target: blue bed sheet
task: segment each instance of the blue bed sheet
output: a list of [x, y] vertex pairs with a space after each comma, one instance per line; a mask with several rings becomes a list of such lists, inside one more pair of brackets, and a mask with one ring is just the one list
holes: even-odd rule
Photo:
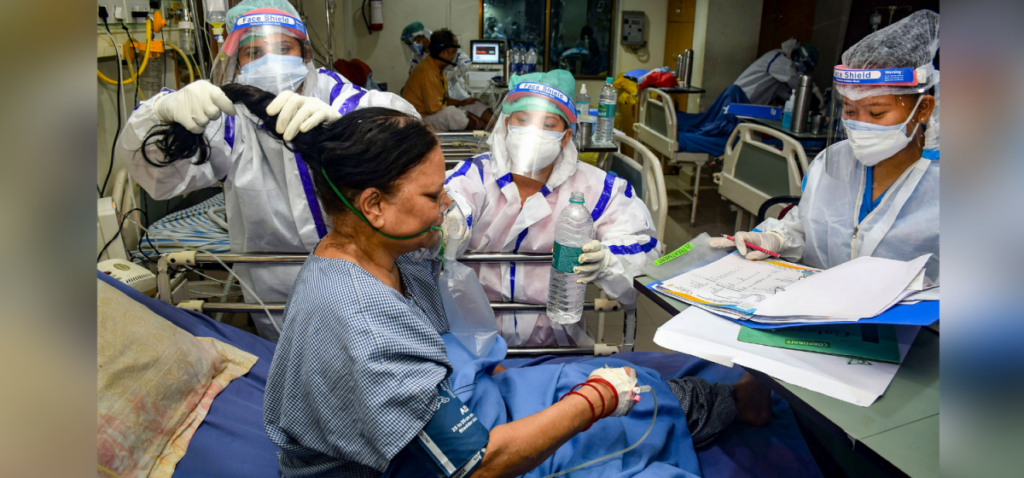
[[724, 113], [725, 107], [733, 103], [750, 103], [748, 98], [739, 86], [731, 85], [725, 90], [705, 112], [696, 114], [676, 112], [678, 128], [677, 135], [678, 152], [707, 153], [713, 156], [719, 156], [723, 155], [728, 138], [739, 121], [734, 115]]
[[[197, 429], [185, 455], [175, 469], [175, 477], [229, 477], [268, 478], [280, 476], [276, 457], [277, 447], [268, 438], [263, 427], [263, 394], [275, 347], [273, 343], [231, 326], [217, 322], [203, 315], [177, 308], [146, 296], [102, 273], [98, 277], [195, 336], [215, 338], [257, 355], [259, 360], [247, 375], [234, 381], [215, 399], [205, 420]], [[774, 420], [769, 427], [756, 428], [735, 424], [719, 437], [713, 446], [697, 451], [701, 471], [704, 477], [804, 476], [819, 477], [821, 473], [797, 427], [788, 405], [776, 396], [774, 406]], [[638, 366], [649, 368], [668, 378], [696, 375], [713, 382], [733, 383], [742, 375], [742, 370], [724, 367], [683, 354], [668, 354], [648, 352], [634, 352], [614, 357]], [[509, 368], [546, 363], [552, 364], [583, 361], [588, 357], [549, 357], [534, 359], [515, 359], [503, 361], [502, 365]]]
[[[711, 446], [696, 451], [703, 477], [822, 477], [821, 473], [797, 425], [792, 411], [787, 402], [773, 393], [773, 415], [771, 424], [765, 427], [754, 427], [736, 422], [714, 441]], [[655, 370], [665, 379], [698, 376], [710, 382], [734, 383], [745, 373], [741, 367], [730, 368], [680, 353], [670, 354], [654, 352], [634, 352], [613, 355], [618, 359]], [[507, 368], [551, 364], [580, 362], [593, 359], [589, 357], [562, 357], [546, 356], [535, 359], [514, 359], [501, 362]], [[671, 400], [675, 398], [670, 396], [662, 400]]]

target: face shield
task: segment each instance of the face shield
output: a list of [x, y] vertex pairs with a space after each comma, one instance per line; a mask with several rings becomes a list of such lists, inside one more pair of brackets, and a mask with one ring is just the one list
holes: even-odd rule
[[842, 141], [847, 141], [854, 157], [860, 163], [866, 166], [873, 166], [893, 156], [915, 142], [917, 147], [924, 148], [924, 136], [920, 131], [926, 126], [918, 122], [921, 103], [934, 85], [933, 72], [930, 66], [919, 68], [895, 68], [860, 70], [847, 69], [839, 65], [835, 68], [832, 99], [828, 111], [829, 125], [825, 157], [827, 174], [837, 180], [847, 181], [854, 168], [842, 149], [833, 146]]
[[212, 81], [218, 85], [236, 83], [255, 86], [276, 95], [286, 91], [298, 91], [309, 74], [314, 71], [312, 63], [312, 49], [307, 37], [305, 27], [298, 19], [284, 13], [269, 9], [259, 9], [238, 18], [234, 25], [213, 65]]
[[545, 84], [529, 82], [522, 82], [510, 91], [504, 101], [503, 113], [498, 120], [502, 127], [507, 117], [509, 127], [499, 132], [499, 138], [504, 133], [504, 147], [509, 159], [511, 173], [536, 179], [542, 171], [553, 163], [562, 152], [564, 138], [573, 134], [572, 128], [577, 118], [574, 104], [569, 97], [557, 89]]

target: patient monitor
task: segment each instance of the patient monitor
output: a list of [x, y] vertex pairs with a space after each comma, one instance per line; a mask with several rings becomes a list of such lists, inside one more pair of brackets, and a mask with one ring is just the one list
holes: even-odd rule
[[475, 91], [481, 91], [487, 87], [492, 78], [496, 76], [501, 77], [505, 82], [504, 70], [506, 55], [506, 45], [504, 40], [470, 40], [470, 49], [471, 68], [469, 74], [469, 88]]

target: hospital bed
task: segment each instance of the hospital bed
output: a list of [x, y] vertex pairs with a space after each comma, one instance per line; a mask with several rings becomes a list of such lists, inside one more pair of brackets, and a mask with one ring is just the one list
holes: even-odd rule
[[[198, 337], [211, 337], [255, 355], [259, 358], [248, 374], [230, 383], [214, 400], [203, 423], [197, 428], [184, 456], [175, 469], [174, 476], [195, 478], [216, 477], [276, 478], [280, 474], [276, 456], [278, 449], [268, 438], [263, 426], [263, 397], [275, 347], [273, 343], [230, 325], [218, 322], [204, 315], [179, 308], [149, 297], [102, 273], [98, 273], [99, 278], [180, 328]], [[703, 476], [708, 478], [781, 476], [790, 477], [821, 477], [821, 473], [797, 425], [791, 409], [782, 399], [774, 397], [772, 423], [764, 428], [733, 424], [710, 446], [697, 451]], [[634, 352], [618, 354], [616, 358], [658, 371], [665, 379], [696, 375], [711, 382], [733, 383], [744, 373], [741, 367], [728, 368], [683, 354]], [[583, 357], [548, 357], [508, 359], [501, 364], [506, 368], [512, 368], [580, 361]]]
[[[719, 184], [719, 193], [734, 205], [737, 215], [735, 230], [752, 230], [758, 223], [744, 224], [744, 219], [749, 215], [751, 223], [759, 212], [762, 217], [769, 211], [761, 212], [762, 205], [771, 198], [782, 197], [801, 197], [803, 173], [808, 170], [808, 161], [803, 148], [799, 142], [780, 131], [757, 124], [744, 123], [737, 126], [727, 142], [722, 173], [715, 175], [715, 182]], [[781, 141], [782, 150], [764, 143], [754, 136], [758, 134]], [[777, 217], [782, 206], [775, 206], [772, 216]]]
[[485, 131], [473, 131], [471, 132], [459, 132], [437, 133], [445, 160], [447, 168], [451, 168], [461, 161], [465, 159], [490, 150], [486, 142], [490, 134]]
[[674, 102], [668, 94], [657, 88], [650, 87], [643, 90], [640, 95], [639, 110], [637, 118], [639, 122], [634, 125], [637, 140], [657, 152], [668, 158], [669, 164], [692, 163], [696, 166], [692, 191], [680, 191], [692, 203], [690, 223], [694, 226], [699, 197], [701, 173], [703, 167], [712, 158], [708, 152], [689, 152], [680, 149], [678, 131], [679, 127]]
[[[207, 301], [192, 298], [187, 282], [180, 273], [173, 281], [170, 273], [174, 267], [183, 266], [189, 267], [219, 264], [218, 258], [226, 264], [251, 263], [269, 264], [303, 263], [309, 255], [303, 254], [213, 254], [182, 251], [162, 255], [157, 263], [157, 297], [162, 301], [202, 313], [264, 313], [262, 307], [257, 303]], [[584, 311], [594, 311], [598, 313], [598, 319], [596, 343], [592, 346], [564, 347], [509, 348], [509, 355], [541, 355], [545, 354], [606, 356], [613, 353], [630, 352], [634, 349], [637, 322], [635, 304], [623, 307], [619, 302], [602, 297], [584, 303]], [[551, 263], [551, 254], [543, 255], [500, 253], [465, 254], [459, 261], [463, 263], [544, 262]], [[606, 326], [605, 313], [619, 311], [625, 309], [625, 318], [623, 322], [623, 341], [618, 344], [603, 344]], [[492, 302], [491, 307], [496, 311], [546, 311], [546, 304], [535, 304]], [[285, 303], [266, 303], [264, 305], [271, 311], [284, 311]]]
[[[637, 324], [635, 304], [624, 305], [608, 298], [602, 290], [599, 297], [584, 304], [584, 311], [597, 311], [596, 345], [582, 347], [509, 348], [509, 355], [538, 355], [542, 354], [606, 356], [612, 353], [631, 352], [634, 348]], [[621, 150], [622, 145], [631, 146], [640, 162], [617, 151], [604, 157], [609, 158], [600, 166], [628, 180], [647, 206], [654, 220], [658, 241], [663, 241], [667, 212], [666, 189], [660, 163], [653, 153], [637, 141], [617, 132], [613, 140]], [[158, 263], [158, 297], [165, 302], [182, 304], [199, 312], [212, 313], [264, 313], [258, 304], [242, 303], [208, 302], [192, 300], [187, 287], [177, 283], [172, 284], [168, 275], [170, 265], [212, 265], [218, 263], [214, 255], [183, 252], [162, 257]], [[300, 254], [216, 254], [224, 263], [303, 263], [308, 256]], [[553, 256], [501, 253], [466, 254], [459, 261], [463, 263], [537, 262], [550, 262]], [[607, 321], [606, 313], [624, 311], [622, 343], [617, 344], [604, 344]], [[546, 305], [515, 303], [491, 303], [493, 310], [546, 311]], [[442, 144], [482, 137], [471, 133], [441, 133]], [[284, 304], [266, 304], [269, 310], [284, 310]]]

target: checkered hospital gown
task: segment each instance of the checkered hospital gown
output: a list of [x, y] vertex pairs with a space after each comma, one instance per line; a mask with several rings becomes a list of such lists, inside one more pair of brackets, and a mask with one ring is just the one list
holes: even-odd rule
[[379, 476], [396, 456], [431, 419], [438, 394], [436, 387], [452, 373], [441, 335], [449, 330], [437, 286], [438, 262], [430, 260], [416, 262], [403, 255], [397, 262], [407, 294], [405, 298], [357, 265], [341, 259], [328, 259], [310, 255], [298, 276], [285, 311], [284, 327], [272, 364], [265, 395], [264, 424], [270, 439], [281, 448], [278, 459], [284, 476]]

